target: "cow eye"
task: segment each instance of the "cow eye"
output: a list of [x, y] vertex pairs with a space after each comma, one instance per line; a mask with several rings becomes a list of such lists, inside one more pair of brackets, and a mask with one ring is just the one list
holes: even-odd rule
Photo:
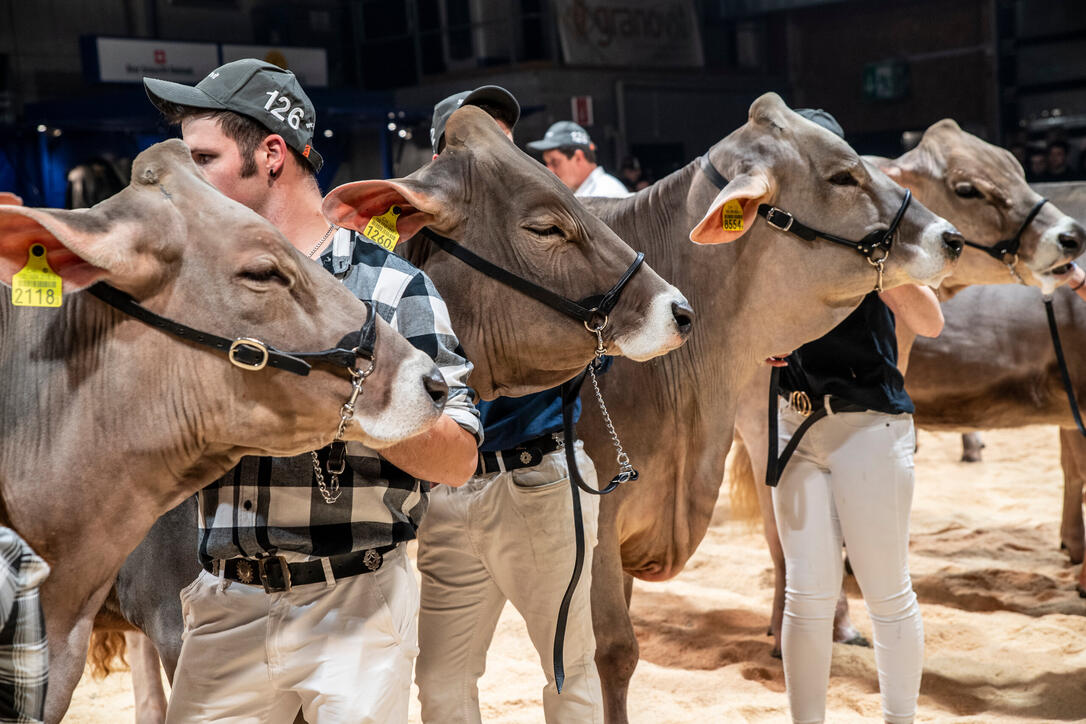
[[555, 237], [564, 238], [564, 234], [560, 228], [555, 225], [548, 226], [541, 226], [537, 227], [529, 226], [525, 227], [527, 230], [536, 235], [543, 238], [553, 238]]
[[957, 196], [968, 199], [973, 198], [980, 198], [983, 196], [977, 188], [971, 184], [966, 182], [955, 184], [954, 190]]
[[850, 172], [842, 171], [829, 178], [829, 182], [834, 185], [841, 186], [857, 186], [858, 182], [854, 176]]
[[289, 282], [277, 267], [273, 266], [261, 266], [241, 270], [238, 275], [241, 279], [262, 284], [277, 283], [285, 286], [289, 286]]

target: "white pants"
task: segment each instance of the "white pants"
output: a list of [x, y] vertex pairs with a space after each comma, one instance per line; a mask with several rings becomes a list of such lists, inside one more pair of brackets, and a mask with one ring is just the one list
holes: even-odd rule
[[[586, 548], [584, 568], [570, 607], [564, 645], [565, 682], [559, 695], [553, 677], [552, 651], [557, 613], [574, 566], [575, 552], [571, 489], [563, 450], [548, 453], [536, 467], [475, 477], [461, 488], [435, 487], [419, 532], [418, 566], [421, 573], [420, 653], [416, 673], [424, 721], [439, 724], [480, 723], [481, 719], [477, 683], [485, 668], [487, 651], [504, 605], [509, 599], [523, 617], [547, 679], [542, 696], [546, 721], [553, 724], [603, 723], [602, 694], [594, 661], [595, 647], [590, 605], [592, 552], [597, 540], [598, 497], [581, 492]], [[595, 468], [578, 441], [576, 458], [586, 484], [596, 487]]]
[[292, 723], [300, 707], [308, 722], [393, 724], [407, 721], [412, 667], [417, 651], [418, 588], [403, 544], [384, 556], [384, 564], [377, 572], [338, 579], [334, 584], [316, 583], [297, 587], [288, 592], [267, 594], [262, 587], [228, 582], [224, 591], [217, 576], [204, 572], [181, 593], [185, 631], [166, 721], [170, 722]]
[[[786, 567], [786, 591], [782, 643], [785, 678], [793, 721], [798, 724], [823, 722], [830, 667], [834, 613], [842, 579], [842, 542], [847, 545], [848, 555], [872, 622], [883, 716], [891, 724], [907, 724], [913, 721], [922, 671], [924, 629], [908, 570], [908, 529], [913, 487], [914, 430], [911, 416], [869, 412], [832, 414], [814, 424], [802, 439], [772, 496]], [[779, 446], [781, 450], [804, 418], [782, 404], [780, 415]]]

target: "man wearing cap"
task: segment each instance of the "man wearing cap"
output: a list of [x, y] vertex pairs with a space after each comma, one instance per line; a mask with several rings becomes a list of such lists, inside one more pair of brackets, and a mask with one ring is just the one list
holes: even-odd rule
[[412, 663], [417, 651], [418, 592], [405, 550], [428, 504], [429, 481], [458, 485], [472, 475], [481, 428], [466, 383], [471, 366], [460, 353], [444, 303], [424, 273], [356, 233], [329, 225], [321, 213], [322, 196], [315, 176], [322, 159], [313, 148], [315, 109], [291, 72], [247, 58], [220, 66], [194, 87], [145, 78], [148, 96], [170, 121], [179, 122], [196, 164], [219, 190], [271, 220], [299, 251], [317, 260], [410, 341], [435, 359], [450, 389], [444, 416], [430, 432], [382, 451], [381, 455], [354, 442], [346, 445], [346, 464], [337, 475], [328, 460], [330, 448], [291, 458], [249, 457], [199, 494], [199, 559], [205, 570], [181, 593], [185, 631], [167, 718], [171, 722], [291, 722], [300, 708], [309, 722], [403, 722], [407, 721]]
[[[595, 647], [590, 608], [590, 571], [597, 530], [598, 497], [580, 493], [587, 546], [583, 576], [572, 599], [564, 641], [565, 684], [560, 695], [554, 683], [552, 649], [558, 612], [575, 561], [572, 498], [562, 443], [561, 403], [558, 388], [522, 397], [501, 397], [478, 405], [486, 433], [475, 476], [461, 488], [436, 487], [419, 533], [418, 566], [422, 575], [422, 599], [419, 624], [420, 652], [416, 672], [424, 723], [461, 724], [481, 722], [477, 682], [484, 671], [487, 651], [506, 600], [511, 601], [523, 618], [548, 680], [542, 694], [545, 717], [550, 724], [573, 722], [603, 723], [602, 693], [594, 661]], [[464, 104], [478, 105], [492, 115], [511, 140], [520, 109], [511, 93], [495, 85], [451, 95], [435, 106], [431, 138], [435, 158], [443, 148], [447, 117]], [[595, 468], [577, 441], [578, 468], [589, 485], [596, 485]], [[574, 415], [581, 414], [578, 400]]]
[[596, 162], [595, 145], [582, 127], [571, 121], [560, 121], [550, 126], [541, 140], [527, 143], [528, 149], [541, 153], [544, 164], [578, 197], [594, 196], [622, 198], [630, 195], [624, 184], [617, 178], [609, 174]]

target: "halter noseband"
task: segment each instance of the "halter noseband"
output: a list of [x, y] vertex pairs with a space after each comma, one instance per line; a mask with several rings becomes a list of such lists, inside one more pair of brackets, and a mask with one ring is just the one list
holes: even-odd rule
[[[792, 214], [778, 207], [767, 204], [759, 205], [757, 212], [772, 227], [780, 231], [790, 233], [807, 241], [813, 241], [818, 238], [849, 247], [863, 255], [871, 265], [876, 267], [878, 277], [875, 290], [881, 292], [884, 265], [890, 253], [896, 232], [901, 221], [912, 200], [912, 193], [906, 188], [904, 198], [895, 216], [886, 230], [874, 230], [858, 242], [815, 229], [798, 221]], [[728, 183], [727, 179], [715, 168], [707, 156], [701, 156], [700, 167], [707, 177], [721, 191]]]
[[965, 240], [965, 245], [982, 251], [1007, 266], [1010, 273], [1019, 283], [1026, 283], [1017, 271], [1018, 255], [1022, 235], [1038, 214], [1043, 206], [1048, 203], [1048, 199], [1042, 197], [1030, 210], [1015, 234], [1011, 238], [1002, 240], [988, 246]]

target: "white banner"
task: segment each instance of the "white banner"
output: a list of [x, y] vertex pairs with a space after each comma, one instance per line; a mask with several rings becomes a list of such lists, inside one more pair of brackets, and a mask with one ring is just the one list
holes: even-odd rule
[[557, 13], [560, 39], [565, 62], [571, 65], [661, 67], [703, 67], [704, 60], [693, 0], [553, 0]]
[[100, 80], [104, 82], [142, 82], [144, 76], [184, 83], [197, 83], [219, 64], [218, 46], [213, 43], [196, 43], [99, 37], [95, 39]]
[[222, 63], [245, 58], [257, 58], [291, 71], [296, 75], [303, 89], [328, 86], [328, 80], [326, 50], [322, 48], [251, 45], [231, 45], [223, 44], [222, 49]]

